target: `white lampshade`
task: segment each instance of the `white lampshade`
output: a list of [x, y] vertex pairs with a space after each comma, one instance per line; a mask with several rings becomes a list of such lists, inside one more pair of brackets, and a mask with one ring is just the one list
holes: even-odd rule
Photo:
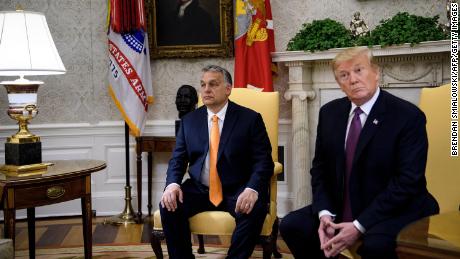
[[14, 76], [41, 75], [62, 74], [66, 72], [65, 68], [56, 48], [47, 24], [45, 16], [41, 13], [18, 10], [19, 11], [4, 11], [0, 12], [0, 76]]

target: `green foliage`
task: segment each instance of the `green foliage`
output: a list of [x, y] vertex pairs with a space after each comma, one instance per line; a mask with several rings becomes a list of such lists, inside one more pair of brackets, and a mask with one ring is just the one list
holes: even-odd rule
[[382, 20], [378, 26], [367, 35], [359, 38], [355, 41], [357, 45], [366, 45], [370, 46], [375, 45], [381, 45], [382, 47], [399, 44], [407, 43], [411, 43], [411, 45], [417, 44], [423, 41], [434, 41], [447, 39], [448, 35], [444, 32], [438, 22], [439, 17], [438, 15], [431, 18], [411, 15], [406, 12], [399, 13], [390, 19]]
[[311, 23], [303, 24], [302, 29], [288, 42], [287, 50], [308, 50], [312, 51], [319, 50], [326, 50], [332, 48], [337, 48], [351, 46], [352, 44], [352, 36], [349, 30], [348, 30], [341, 24], [336, 21], [329, 19], [325, 19], [323, 20], [315, 20]]
[[302, 29], [288, 42], [287, 50], [302, 50], [307, 51], [326, 50], [331, 48], [335, 48], [367, 45], [368, 46], [378, 45], [385, 46], [407, 43], [413, 45], [425, 41], [434, 41], [448, 39], [449, 35], [445, 33], [438, 22], [439, 16], [429, 17], [424, 17], [413, 15], [404, 12], [397, 14], [390, 19], [380, 21], [380, 24], [373, 30], [365, 35], [356, 38], [352, 36], [350, 31], [341, 24], [336, 21], [330, 19], [316, 20], [311, 23], [306, 23], [302, 25]]

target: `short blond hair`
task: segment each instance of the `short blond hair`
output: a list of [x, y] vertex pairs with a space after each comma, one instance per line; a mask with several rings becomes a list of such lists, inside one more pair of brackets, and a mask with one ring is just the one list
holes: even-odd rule
[[375, 61], [371, 51], [368, 47], [362, 46], [358, 47], [356, 47], [348, 48], [338, 53], [332, 61], [331, 65], [334, 72], [334, 74], [339, 64], [345, 61], [348, 61], [361, 55], [366, 55], [368, 58], [369, 62], [374, 69], [378, 69], [378, 65]]

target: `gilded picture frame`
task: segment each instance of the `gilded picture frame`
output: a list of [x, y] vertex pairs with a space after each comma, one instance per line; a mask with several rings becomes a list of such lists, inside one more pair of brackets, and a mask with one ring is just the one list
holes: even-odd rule
[[150, 54], [151, 58], [183, 58], [206, 57], [233, 57], [233, 17], [232, 0], [192, 0], [185, 12], [178, 7], [178, 1], [174, 0], [146, 0], [147, 29], [149, 40]]

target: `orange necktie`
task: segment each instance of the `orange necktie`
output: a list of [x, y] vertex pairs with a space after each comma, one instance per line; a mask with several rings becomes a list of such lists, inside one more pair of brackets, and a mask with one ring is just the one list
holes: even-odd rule
[[212, 118], [212, 124], [210, 138], [210, 161], [209, 159], [210, 164], [209, 187], [209, 197], [211, 202], [217, 207], [221, 203], [223, 199], [221, 182], [217, 170], [217, 157], [220, 137], [219, 132], [218, 118], [215, 114]]

